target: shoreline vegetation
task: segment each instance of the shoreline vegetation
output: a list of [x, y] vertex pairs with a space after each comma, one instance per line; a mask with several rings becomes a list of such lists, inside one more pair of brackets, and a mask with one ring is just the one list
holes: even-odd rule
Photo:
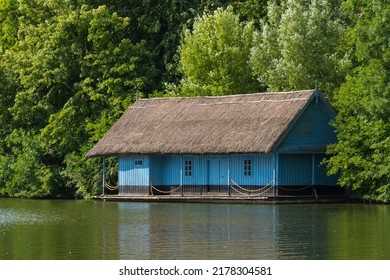
[[[390, 34], [390, 5], [389, 1], [327, 0], [204, 0], [188, 1], [170, 0], [155, 4], [145, 0], [125, 1], [81, 0], [58, 1], [52, 0], [0, 0], [0, 197], [51, 198], [91, 198], [101, 193], [101, 159], [86, 159], [85, 155], [137, 98], [231, 94], [312, 89], [318, 80], [320, 90], [339, 113], [333, 124], [339, 141], [328, 148], [329, 158], [324, 162], [330, 175], [338, 173], [340, 185], [351, 190], [354, 196], [371, 203], [388, 203], [390, 198], [390, 47], [388, 43]], [[117, 158], [106, 158], [106, 179], [114, 186], [117, 182]]]

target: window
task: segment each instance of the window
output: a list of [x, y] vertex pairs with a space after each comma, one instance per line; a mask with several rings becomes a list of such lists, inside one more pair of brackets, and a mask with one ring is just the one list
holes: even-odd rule
[[251, 176], [252, 166], [252, 164], [251, 159], [245, 159], [244, 162], [244, 176]]
[[185, 176], [187, 177], [191, 177], [192, 175], [192, 161], [190, 160], [185, 160], [185, 165], [184, 163], [185, 171]]
[[141, 159], [136, 159], [135, 162], [135, 166], [138, 167], [142, 166], [143, 164], [143, 160]]

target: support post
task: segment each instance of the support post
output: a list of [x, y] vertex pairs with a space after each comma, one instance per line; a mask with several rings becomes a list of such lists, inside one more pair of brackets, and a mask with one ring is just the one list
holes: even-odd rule
[[274, 161], [275, 167], [274, 165], [275, 174], [274, 191], [274, 195], [275, 197], [279, 195], [278, 191], [279, 179], [279, 154], [280, 153], [276, 152], [274, 154], [275, 163]]
[[315, 183], [315, 155], [313, 152], [312, 157], [312, 178], [311, 183], [314, 187]]
[[106, 166], [105, 157], [103, 157], [103, 161], [102, 163], [103, 169], [102, 167], [103, 171], [102, 178], [102, 182], [103, 196], [105, 195], [105, 191], [106, 175]]
[[317, 195], [315, 189], [315, 155], [313, 152], [312, 157], [312, 177], [311, 182], [312, 188], [312, 192], [317, 198]]
[[180, 177], [181, 192], [181, 196], [183, 196], [183, 191], [184, 193], [183, 186], [183, 165], [184, 163], [183, 158], [183, 154], [181, 157], [181, 162]]
[[273, 188], [274, 196], [276, 196], [276, 170], [274, 166], [273, 173], [273, 184], [272, 182]]
[[[227, 184], [229, 191], [230, 189], [230, 156], [228, 156], [228, 179]], [[229, 193], [230, 195], [230, 190]]]
[[181, 168], [180, 174], [180, 178], [181, 192], [181, 196], [185, 195], [182, 193], [184, 193], [183, 186], [183, 170], [182, 169], [184, 168]]

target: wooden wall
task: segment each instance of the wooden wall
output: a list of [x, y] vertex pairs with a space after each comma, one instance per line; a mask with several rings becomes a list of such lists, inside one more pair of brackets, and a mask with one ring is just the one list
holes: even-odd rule
[[332, 114], [319, 98], [318, 102], [314, 99], [302, 114], [296, 121], [293, 127], [292, 127], [279, 146], [277, 150], [281, 153], [286, 152], [324, 152], [328, 144], [337, 142], [335, 130], [336, 129], [329, 124], [333, 119]]
[[[319, 185], [335, 185], [337, 181], [337, 176], [329, 177], [325, 176], [325, 167], [319, 164], [323, 158], [326, 145], [336, 142], [334, 128], [328, 124], [335, 115], [322, 103], [321, 99], [314, 99], [306, 108], [288, 132], [278, 147], [276, 151], [268, 154], [237, 154], [215, 155], [159, 155], [119, 156], [119, 185], [123, 187], [121, 191], [128, 191], [129, 186], [137, 187], [142, 192], [146, 192], [151, 184], [155, 186], [209, 186], [228, 187], [232, 179], [240, 186], [264, 186], [271, 185], [288, 186]], [[185, 173], [186, 163], [191, 162], [191, 170], [190, 174]], [[250, 160], [250, 175], [245, 169], [245, 164]], [[138, 164], [142, 161], [142, 165]]]

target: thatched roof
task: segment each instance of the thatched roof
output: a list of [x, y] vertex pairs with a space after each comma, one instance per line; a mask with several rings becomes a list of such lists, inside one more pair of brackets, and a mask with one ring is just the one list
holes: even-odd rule
[[312, 89], [303, 91], [237, 95], [214, 97], [168, 98], [139, 99], [134, 105], [130, 107], [97, 144], [88, 152], [87, 157], [108, 156], [127, 154], [209, 154], [232, 153], [268, 153], [273, 150], [283, 137], [294, 121], [316, 93]]

